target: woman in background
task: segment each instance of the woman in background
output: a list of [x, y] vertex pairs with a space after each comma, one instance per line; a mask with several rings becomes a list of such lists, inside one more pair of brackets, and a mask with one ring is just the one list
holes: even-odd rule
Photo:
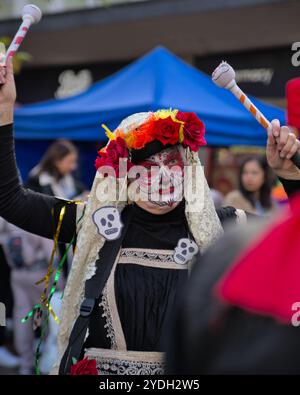
[[[49, 147], [42, 158], [39, 164], [32, 169], [25, 187], [41, 193], [69, 200], [76, 200], [78, 199], [85, 200], [85, 195], [87, 195], [86, 189], [82, 183], [75, 179], [72, 173], [77, 169], [78, 161], [78, 153], [77, 149], [70, 141], [64, 140], [58, 140], [53, 143]], [[63, 268], [65, 278], [68, 276], [69, 264], [73, 258], [69, 256]], [[64, 244], [59, 244], [58, 248], [61, 258], [65, 253], [66, 249]]]
[[[35, 191], [45, 194], [62, 198], [69, 200], [75, 200], [79, 199], [84, 200], [87, 193], [85, 187], [74, 177], [73, 173], [77, 169], [78, 161], [78, 153], [77, 149], [70, 141], [64, 140], [58, 140], [53, 143], [49, 147], [42, 158], [39, 164], [31, 170], [26, 186]], [[43, 373], [48, 373], [57, 356], [56, 340], [58, 329], [57, 324], [52, 322], [52, 316], [50, 318], [49, 332], [45, 343], [43, 352], [40, 363], [40, 368]], [[63, 267], [64, 277], [66, 280], [72, 259], [72, 251], [69, 251], [68, 256]], [[56, 315], [60, 313], [60, 292], [56, 292], [53, 296], [53, 302], [55, 306]], [[66, 245], [59, 243], [58, 248], [60, 259], [63, 257], [66, 251]]]
[[239, 180], [239, 189], [228, 193], [223, 204], [230, 206], [261, 216], [265, 216], [276, 210], [277, 207], [271, 196], [272, 179], [266, 158], [259, 156], [252, 156], [245, 159], [240, 169]]
[[31, 170], [26, 186], [31, 189], [38, 192], [67, 199], [75, 199], [85, 191], [85, 187], [80, 182], [76, 180], [72, 174], [77, 169], [78, 155], [76, 147], [70, 142], [66, 140], [59, 140], [51, 144], [38, 165]]

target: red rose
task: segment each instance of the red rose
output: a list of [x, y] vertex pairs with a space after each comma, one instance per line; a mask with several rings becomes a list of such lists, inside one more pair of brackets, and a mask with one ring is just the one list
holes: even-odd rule
[[185, 121], [184, 128], [184, 135], [183, 146], [188, 147], [193, 151], [198, 151], [200, 147], [206, 145], [206, 141], [204, 137], [205, 133], [205, 127], [203, 122], [199, 119], [195, 113], [178, 111], [176, 118], [181, 121]]
[[107, 161], [107, 156], [105, 152], [101, 152], [101, 154], [99, 150], [98, 154], [100, 155], [96, 158], [95, 162], [95, 166], [97, 170], [101, 167], [106, 165], [108, 160]]
[[106, 153], [112, 161], [112, 162], [116, 162], [121, 158], [125, 158], [128, 156], [128, 152], [125, 140], [120, 137], [117, 137], [117, 139], [110, 141], [109, 145], [107, 147]]
[[174, 122], [171, 117], [170, 115], [169, 117], [168, 117], [164, 119], [159, 119], [155, 121], [155, 126], [154, 133], [155, 139], [159, 141], [165, 145], [170, 144], [174, 145], [174, 144], [178, 143], [179, 139], [179, 137], [180, 123]]
[[75, 364], [71, 366], [71, 369], [70, 374], [73, 375], [97, 375], [99, 374], [97, 369], [96, 366], [96, 361], [97, 360], [93, 359], [84, 358], [83, 360], [79, 361]]
[[[99, 157], [97, 157], [95, 162], [95, 166], [97, 170], [104, 166], [109, 166], [113, 168], [116, 174], [116, 177], [119, 177], [119, 160], [122, 158], [128, 158], [128, 151], [127, 146], [125, 140], [118, 136], [116, 140], [111, 140], [106, 149], [106, 152], [99, 152]], [[127, 160], [127, 172], [133, 165], [131, 162]]]

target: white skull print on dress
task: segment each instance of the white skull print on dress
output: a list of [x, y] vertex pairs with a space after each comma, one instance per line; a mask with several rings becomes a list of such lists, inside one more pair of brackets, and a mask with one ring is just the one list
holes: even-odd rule
[[199, 249], [197, 245], [194, 241], [187, 238], [183, 238], [179, 239], [178, 243], [174, 251], [173, 260], [174, 258], [175, 263], [180, 264], [185, 264], [193, 258], [193, 256], [197, 254]]
[[104, 206], [95, 211], [93, 215], [93, 220], [98, 230], [99, 234], [108, 240], [115, 240], [120, 236], [123, 225], [121, 221], [120, 214], [117, 208], [113, 206]]

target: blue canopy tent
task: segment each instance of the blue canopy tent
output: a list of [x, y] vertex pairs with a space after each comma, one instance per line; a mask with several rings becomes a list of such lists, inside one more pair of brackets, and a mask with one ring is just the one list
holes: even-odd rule
[[[206, 125], [206, 136], [208, 144], [216, 146], [247, 145], [264, 146], [266, 141], [266, 133], [257, 122], [233, 96], [230, 92], [217, 87], [208, 76], [183, 61], [162, 47], [158, 47], [140, 59], [134, 62], [115, 74], [95, 84], [84, 93], [67, 99], [55, 100], [29, 105], [16, 109], [15, 114], [15, 127], [17, 140], [39, 140], [63, 138], [85, 142], [90, 141], [105, 142], [107, 138], [100, 124], [105, 123], [110, 129], [114, 129], [124, 117], [136, 112], [154, 110], [161, 108], [179, 108], [184, 111], [196, 112]], [[285, 111], [253, 99], [254, 104], [270, 119], [277, 118], [283, 123], [285, 122]]]

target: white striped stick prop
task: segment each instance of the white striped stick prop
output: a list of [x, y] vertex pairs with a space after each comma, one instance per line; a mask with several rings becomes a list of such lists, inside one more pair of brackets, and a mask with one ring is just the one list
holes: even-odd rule
[[12, 57], [18, 49], [29, 29], [32, 24], [37, 23], [41, 20], [42, 14], [41, 10], [36, 6], [31, 4], [24, 6], [23, 10], [22, 11], [22, 20], [23, 20], [16, 34], [7, 51], [5, 60], [5, 62], [8, 57]]
[[[220, 65], [215, 69], [212, 75], [212, 79], [215, 84], [220, 87], [230, 90], [234, 95], [265, 129], [271, 128], [271, 123], [267, 119], [260, 111], [251, 101], [244, 92], [240, 89], [235, 80], [235, 72], [233, 68], [226, 62], [222, 61]], [[300, 169], [300, 156], [297, 152], [290, 160]]]

